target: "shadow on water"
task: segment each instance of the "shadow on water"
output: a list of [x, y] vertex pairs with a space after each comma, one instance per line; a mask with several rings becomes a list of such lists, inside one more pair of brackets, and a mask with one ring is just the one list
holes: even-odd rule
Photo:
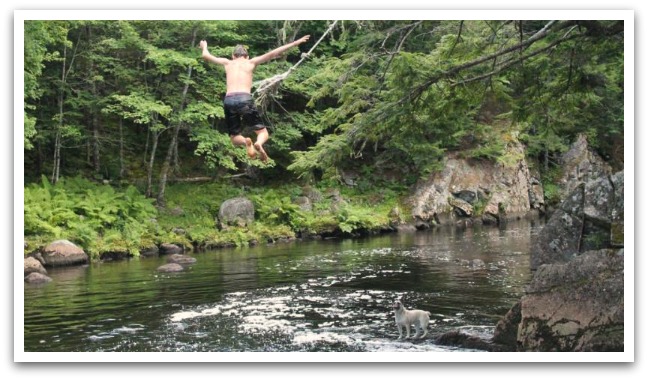
[[431, 311], [430, 336], [458, 328], [485, 337], [490, 336], [498, 319], [518, 300], [530, 278], [529, 261], [530, 236], [540, 231], [539, 222], [522, 221], [509, 223], [505, 228], [479, 226], [471, 229], [449, 228], [360, 239], [299, 242], [270, 246], [221, 250], [195, 254], [198, 261], [184, 272], [171, 274], [158, 273], [155, 269], [166, 261], [164, 257], [95, 264], [86, 267], [51, 269], [50, 274], [54, 281], [44, 286], [25, 285], [25, 351], [190, 351], [446, 351], [454, 349], [434, 345], [430, 339], [415, 341], [398, 341], [391, 306], [395, 298], [401, 298], [407, 307]]

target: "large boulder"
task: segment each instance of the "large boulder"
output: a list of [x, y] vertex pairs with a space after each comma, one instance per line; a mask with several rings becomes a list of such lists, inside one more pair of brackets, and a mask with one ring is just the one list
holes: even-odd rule
[[624, 351], [624, 262], [623, 249], [616, 250], [608, 249], [583, 253], [568, 263], [544, 265], [537, 270], [521, 301], [521, 318], [517, 338], [520, 350], [525, 351]]
[[412, 207], [412, 216], [420, 227], [430, 224], [453, 224], [459, 218], [473, 215], [474, 210], [479, 208], [488, 222], [518, 218], [527, 215], [532, 211], [532, 207], [540, 209], [545, 204], [538, 180], [531, 176], [525, 157], [523, 146], [515, 140], [508, 143], [506, 155], [508, 159], [501, 162], [486, 160], [466, 159], [457, 154], [448, 154], [444, 161], [444, 168], [417, 184], [408, 202]]
[[79, 247], [67, 240], [58, 240], [51, 243], [42, 249], [42, 253], [40, 256], [43, 265], [55, 267], [56, 266], [63, 266], [83, 264], [87, 263], [89, 259], [87, 254]]
[[533, 240], [531, 246], [531, 269], [537, 269], [541, 264], [560, 263], [567, 262], [579, 254], [586, 251], [623, 246], [623, 171], [611, 176], [605, 175], [574, 186], [572, 191], [563, 201], [558, 208], [552, 215], [542, 230]]
[[612, 169], [599, 155], [592, 151], [584, 134], [580, 134], [567, 152], [562, 155], [559, 160], [562, 168], [562, 175], [559, 181], [561, 185], [561, 199], [563, 199], [575, 189], [581, 182], [585, 182], [602, 177], [606, 177], [611, 174]]
[[255, 211], [253, 203], [248, 198], [242, 197], [238, 197], [236, 198], [228, 199], [222, 203], [219, 210], [218, 216], [221, 226], [229, 225], [244, 226], [248, 225], [254, 221], [254, 217]]
[[549, 220], [537, 236], [531, 241], [531, 252], [530, 263], [531, 269], [536, 269], [542, 264], [567, 262], [575, 255], [579, 252], [579, 246], [583, 229], [584, 221], [583, 201], [584, 193], [584, 184], [580, 185], [564, 200], [559, 209], [554, 212]]

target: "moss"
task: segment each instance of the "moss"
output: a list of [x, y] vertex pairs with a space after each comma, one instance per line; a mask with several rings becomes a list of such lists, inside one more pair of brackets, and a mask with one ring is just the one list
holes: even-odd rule
[[612, 245], [617, 247], [625, 245], [624, 244], [624, 223], [614, 222], [611, 226], [611, 233], [610, 237]]

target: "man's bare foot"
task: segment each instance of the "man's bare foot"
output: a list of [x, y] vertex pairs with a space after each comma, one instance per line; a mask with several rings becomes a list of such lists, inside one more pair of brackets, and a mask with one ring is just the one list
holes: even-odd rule
[[263, 148], [261, 144], [255, 142], [254, 147], [259, 153], [260, 155], [260, 160], [265, 163], [268, 159], [268, 155], [267, 154]]
[[256, 158], [256, 151], [250, 138], [245, 138], [246, 149], [247, 151], [248, 156], [252, 159]]

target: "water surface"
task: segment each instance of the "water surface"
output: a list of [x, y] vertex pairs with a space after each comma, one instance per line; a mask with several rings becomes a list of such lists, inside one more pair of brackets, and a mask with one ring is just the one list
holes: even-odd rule
[[238, 249], [226, 249], [192, 254], [198, 261], [182, 273], [164, 274], [155, 270], [167, 261], [165, 257], [135, 259], [118, 262], [95, 263], [84, 267], [50, 269], [51, 283], [44, 285], [25, 285], [24, 320], [25, 351], [88, 351], [181, 352], [271, 351], [451, 351], [456, 348], [433, 345], [433, 339], [399, 340], [391, 304], [400, 297], [407, 307], [431, 311], [430, 337], [456, 328], [487, 338], [491, 336], [496, 323], [520, 297], [531, 276], [529, 268], [529, 238], [540, 231], [540, 222], [518, 221], [504, 227], [478, 226], [472, 229], [447, 228], [358, 239], [298, 242]]

